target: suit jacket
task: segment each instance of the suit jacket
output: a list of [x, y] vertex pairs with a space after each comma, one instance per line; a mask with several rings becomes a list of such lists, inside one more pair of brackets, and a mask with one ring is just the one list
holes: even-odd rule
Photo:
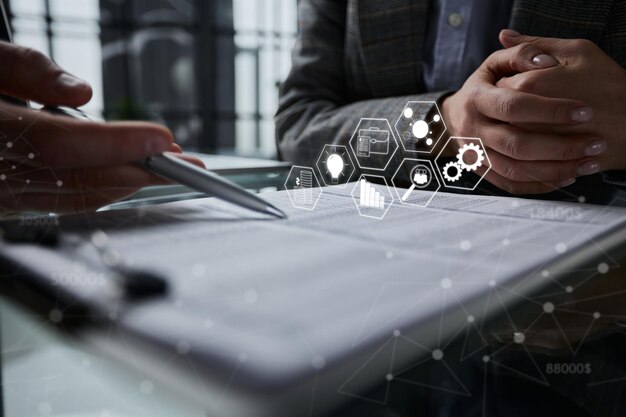
[[[300, 30], [293, 53], [293, 66], [290, 74], [282, 87], [279, 108], [276, 118], [277, 141], [280, 158], [302, 165], [313, 166], [325, 144], [346, 144], [361, 118], [388, 118], [391, 124], [398, 118], [408, 101], [430, 101], [439, 99], [448, 92], [427, 92], [423, 80], [423, 49], [426, 27], [428, 0], [300, 0], [299, 15]], [[626, 66], [626, 0], [516, 0], [513, 10], [510, 27], [524, 34], [560, 38], [585, 38], [594, 42], [622, 66]], [[397, 167], [404, 156], [401, 148], [390, 165]]]

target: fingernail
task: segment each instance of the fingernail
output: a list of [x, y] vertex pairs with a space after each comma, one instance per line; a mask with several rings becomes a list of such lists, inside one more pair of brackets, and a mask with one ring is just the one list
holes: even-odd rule
[[579, 165], [577, 169], [577, 175], [580, 176], [586, 176], [594, 174], [599, 172], [600, 170], [600, 166], [598, 162], [596, 161], [588, 161]]
[[605, 141], [595, 141], [590, 144], [589, 144], [585, 150], [585, 156], [597, 156], [602, 154], [607, 150], [608, 146], [607, 142]]
[[512, 29], [506, 29], [502, 31], [502, 35], [503, 35], [507, 37], [517, 37], [522, 36], [520, 33]]
[[57, 79], [57, 83], [63, 87], [67, 88], [84, 87], [89, 85], [86, 82], [78, 78], [66, 73], [62, 73]]
[[590, 122], [593, 118], [593, 109], [589, 107], [583, 107], [585, 108], [580, 108], [573, 111], [571, 117], [572, 117], [572, 121], [580, 123]]
[[559, 184], [559, 188], [564, 188], [569, 186], [575, 183], [576, 181], [576, 179], [574, 178], [563, 181]]
[[553, 57], [549, 55], [545, 54], [540, 54], [542, 55], [535, 56], [532, 61], [536, 65], [541, 68], [549, 68], [554, 67], [559, 65], [559, 62]]

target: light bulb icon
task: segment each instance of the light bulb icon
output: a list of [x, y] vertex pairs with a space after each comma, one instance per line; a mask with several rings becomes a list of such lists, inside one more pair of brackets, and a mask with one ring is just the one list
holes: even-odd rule
[[327, 168], [331, 175], [332, 184], [338, 184], [339, 180], [339, 177], [342, 173], [344, 169], [344, 161], [340, 155], [336, 154], [331, 154], [326, 162]]

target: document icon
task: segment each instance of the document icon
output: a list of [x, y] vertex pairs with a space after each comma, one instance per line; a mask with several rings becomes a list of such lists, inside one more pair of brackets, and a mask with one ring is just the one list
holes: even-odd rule
[[357, 156], [362, 157], [370, 157], [372, 154], [387, 155], [390, 149], [390, 132], [385, 130], [381, 130], [375, 127], [371, 127], [367, 129], [360, 130], [357, 141]]

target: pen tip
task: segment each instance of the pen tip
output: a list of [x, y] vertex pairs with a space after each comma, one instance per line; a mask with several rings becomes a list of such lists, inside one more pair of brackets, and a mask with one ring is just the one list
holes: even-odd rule
[[278, 218], [282, 219], [286, 219], [287, 217], [287, 215], [282, 211], [272, 206], [268, 206], [266, 209], [266, 212]]

